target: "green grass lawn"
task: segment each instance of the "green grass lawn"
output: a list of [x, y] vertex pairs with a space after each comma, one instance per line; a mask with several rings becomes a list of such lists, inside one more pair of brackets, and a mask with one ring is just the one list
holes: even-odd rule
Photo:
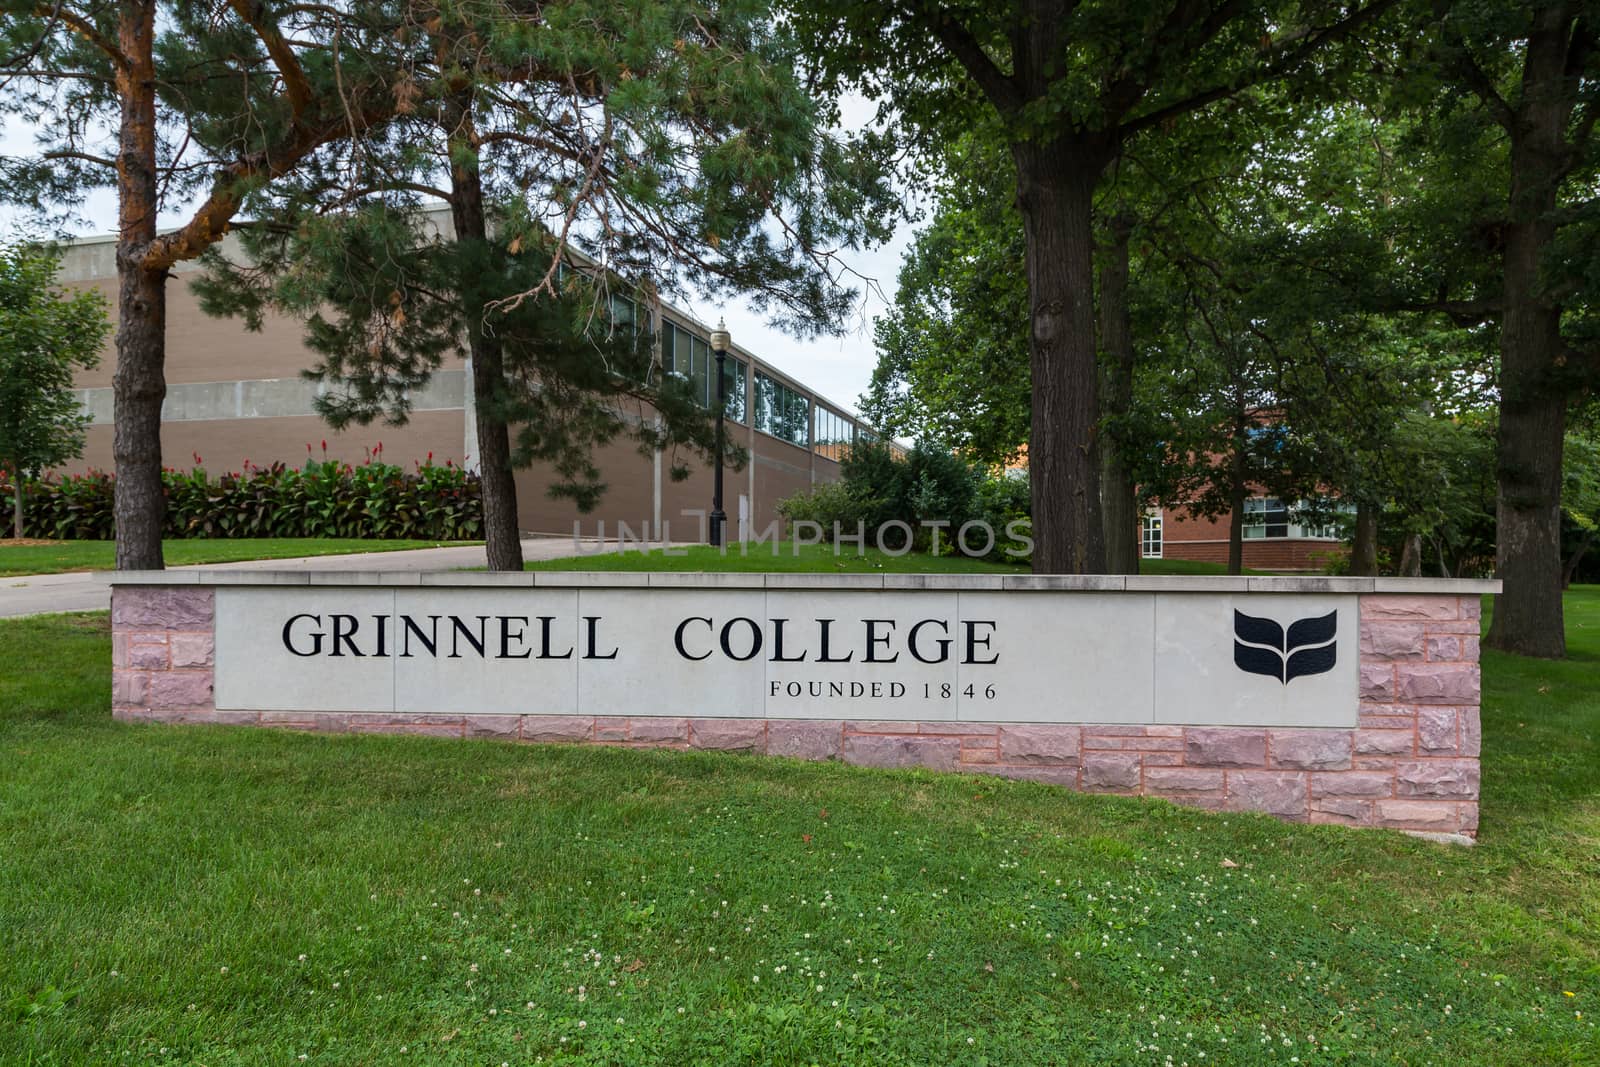
[[[960, 556], [934, 557], [922, 552], [895, 555], [870, 548], [858, 551], [854, 546], [800, 545], [784, 543], [747, 546], [731, 545], [724, 550], [703, 546], [686, 546], [670, 550], [617, 551], [527, 563], [528, 570], [802, 572], [874, 573], [1028, 573], [1027, 564], [976, 560]], [[1223, 574], [1226, 569], [1222, 565], [1174, 560], [1142, 560], [1141, 574]], [[1247, 570], [1247, 574], [1266, 573]]]
[[1031, 783], [711, 754], [119, 724], [109, 718], [109, 641], [104, 614], [0, 622], [0, 1064], [348, 1064], [1030, 1064], [1579, 1064], [1600, 1059], [1600, 587], [1568, 595], [1571, 660], [1545, 664], [1490, 653], [1485, 662], [1483, 839], [1475, 849], [1435, 845], [1384, 832], [1293, 826], [1250, 815], [1208, 815], [1153, 801], [1086, 796]]
[[[326, 538], [264, 538], [260, 539], [173, 539], [163, 541], [164, 560], [168, 566], [253, 560], [440, 547], [448, 543], [420, 540], [382, 540]], [[65, 541], [39, 545], [0, 545], [0, 578], [5, 576], [113, 569], [115, 561], [115, 547], [112, 541]]]

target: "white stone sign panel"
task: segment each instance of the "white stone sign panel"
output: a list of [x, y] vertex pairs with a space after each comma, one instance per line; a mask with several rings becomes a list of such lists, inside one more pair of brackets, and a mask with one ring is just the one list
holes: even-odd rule
[[1354, 594], [970, 589], [763, 588], [757, 575], [671, 588], [576, 582], [567, 586], [220, 586], [216, 591], [216, 705], [219, 710], [853, 719], [865, 720], [1353, 727], [1356, 718], [1358, 599]]

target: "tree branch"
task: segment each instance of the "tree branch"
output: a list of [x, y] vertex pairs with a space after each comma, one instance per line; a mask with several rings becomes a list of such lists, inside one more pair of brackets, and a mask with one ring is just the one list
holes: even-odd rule
[[298, 121], [313, 101], [311, 85], [292, 47], [284, 37], [276, 24], [267, 20], [264, 5], [255, 0], [230, 0], [230, 5], [238, 16], [253, 30], [266, 48], [285, 83], [285, 88], [294, 120]]
[[129, 69], [131, 65], [126, 55], [113, 42], [98, 31], [88, 19], [66, 9], [63, 3], [58, 0], [52, 4], [37, 3], [34, 9], [36, 14], [47, 19], [64, 23], [110, 58], [114, 64], [123, 70]]
[[[1166, 42], [1184, 38], [1198, 25], [1200, 30], [1193, 43], [1195, 47], [1210, 41], [1243, 9], [1240, 0], [1226, 0], [1206, 12], [1206, 5], [1197, 0], [1191, 0], [1175, 6], [1159, 30], [1152, 36], [1155, 41]], [[1148, 60], [1135, 71], [1130, 71], [1113, 82], [1102, 95], [1109, 115], [1115, 121], [1134, 107], [1147, 91], [1158, 73], [1157, 68], [1165, 59], [1161, 48], [1152, 48]]]
[[[346, 118], [342, 115], [316, 126], [296, 125], [285, 140], [255, 153], [226, 167], [219, 175], [210, 195], [181, 229], [160, 236], [149, 244], [140, 259], [145, 270], [161, 270], [198, 255], [224, 235], [242, 204], [244, 185], [252, 178], [274, 179], [282, 176], [346, 125]], [[388, 106], [353, 116], [355, 130], [365, 129], [390, 118]]]
[[1466, 50], [1464, 45], [1457, 42], [1456, 54], [1453, 58], [1453, 64], [1466, 83], [1480, 99], [1496, 122], [1508, 133], [1515, 134], [1516, 114], [1478, 63]]
[[1000, 70], [971, 32], [943, 7], [924, 0], [911, 0], [911, 17], [926, 24], [945, 47], [958, 61], [994, 106], [1003, 114], [1010, 114], [1020, 109], [1024, 101], [1013, 77]]
[[1282, 41], [1276, 53], [1251, 73], [1197, 92], [1188, 97], [1163, 106], [1120, 125], [1120, 133], [1124, 138], [1234, 95], [1249, 87], [1283, 75], [1326, 45], [1344, 39], [1396, 6], [1399, 0], [1374, 0], [1365, 7], [1334, 24], [1307, 34], [1294, 34]]
[[75, 159], [115, 169], [117, 162], [113, 159], [76, 151], [61, 150], [42, 153], [42, 159]]

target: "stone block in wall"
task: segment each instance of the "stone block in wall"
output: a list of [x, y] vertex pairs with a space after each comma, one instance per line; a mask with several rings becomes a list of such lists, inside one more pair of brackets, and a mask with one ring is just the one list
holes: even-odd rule
[[1403, 660], [1422, 660], [1426, 655], [1428, 647], [1423, 622], [1410, 622], [1367, 621], [1360, 626], [1360, 655], [1380, 658], [1392, 661]]
[[1394, 776], [1392, 771], [1340, 771], [1336, 772], [1312, 772], [1309, 782], [1312, 799], [1343, 797], [1361, 797], [1368, 798], [1391, 797], [1394, 792]]
[[1409, 621], [1438, 620], [1456, 620], [1461, 617], [1460, 598], [1455, 596], [1421, 595], [1366, 595], [1361, 598], [1360, 611], [1363, 620], [1372, 619]]
[[164, 671], [151, 674], [149, 705], [154, 709], [211, 707], [212, 701], [213, 677], [210, 671]]
[[1480, 684], [1478, 666], [1474, 663], [1402, 663], [1395, 666], [1396, 688], [1396, 700], [1409, 704], [1478, 704], [1480, 699]]
[[1265, 730], [1238, 728], [1214, 728], [1198, 727], [1185, 730], [1184, 760], [1188, 765], [1228, 768], [1260, 768], [1266, 765], [1267, 738]]
[[1476, 816], [1462, 813], [1461, 805], [1421, 799], [1393, 799], [1375, 801], [1375, 825], [1398, 829], [1443, 833], [1466, 832], [1468, 820]]
[[1393, 702], [1396, 698], [1394, 676], [1394, 668], [1388, 661], [1363, 661], [1359, 667], [1359, 694], [1362, 701], [1381, 703]]
[[844, 738], [842, 753], [844, 761], [858, 765], [880, 767], [922, 767], [940, 770], [955, 770], [959, 767], [961, 742], [957, 738], [931, 737], [911, 735], [847, 734]]
[[838, 758], [841, 754], [843, 735], [843, 723], [839, 721], [773, 720], [767, 723], [767, 754], [809, 760], [824, 760]]
[[214, 617], [214, 598], [212, 589], [200, 587], [183, 587], [135, 586], [115, 590], [112, 600], [112, 624], [114, 629], [157, 631], [210, 631]]
[[214, 666], [214, 637], [209, 631], [202, 633], [173, 633], [169, 641], [171, 666], [176, 669], [210, 667]]
[[1144, 780], [1146, 791], [1156, 795], [1214, 793], [1220, 794], [1224, 787], [1225, 772], [1219, 769], [1209, 769], [1186, 767], [1146, 767]]
[[1079, 727], [1066, 725], [1020, 726], [1007, 725], [1000, 728], [999, 747], [999, 759], [1007, 764], [1071, 765], [1077, 763], [1080, 757], [1082, 733]]
[[1137, 791], [1141, 785], [1141, 760], [1138, 754], [1114, 752], [1086, 752], [1082, 758], [1081, 784], [1085, 790], [1100, 791]]
[[1265, 812], [1282, 818], [1301, 819], [1307, 815], [1307, 783], [1305, 774], [1270, 771], [1233, 770], [1228, 772], [1225, 790], [1226, 807], [1230, 810]]
[[690, 743], [693, 748], [727, 751], [759, 752], [763, 750], [765, 739], [765, 720], [739, 719], [698, 719], [690, 721]]
[[1480, 770], [1476, 760], [1460, 759], [1434, 759], [1398, 763], [1395, 770], [1397, 796], [1403, 797], [1432, 797], [1476, 800], [1479, 794]]
[[688, 720], [678, 718], [630, 718], [627, 722], [627, 739], [632, 742], [663, 744], [688, 743]]
[[1460, 749], [1460, 730], [1458, 709], [1449, 707], [1423, 707], [1418, 710], [1417, 729], [1418, 754], [1426, 756], [1456, 756]]
[[1278, 767], [1315, 770], [1329, 770], [1350, 768], [1352, 760], [1352, 739], [1350, 731], [1322, 729], [1275, 729], [1268, 732], [1272, 764]]
[[1416, 742], [1415, 730], [1409, 727], [1376, 729], [1359, 728], [1353, 732], [1353, 754], [1357, 756], [1380, 756], [1413, 755]]
[[521, 740], [544, 743], [578, 742], [590, 740], [594, 734], [595, 719], [591, 716], [561, 716], [523, 715], [521, 723]]
[[474, 715], [466, 717], [466, 735], [475, 738], [510, 740], [518, 738], [520, 727], [521, 717], [516, 715]]

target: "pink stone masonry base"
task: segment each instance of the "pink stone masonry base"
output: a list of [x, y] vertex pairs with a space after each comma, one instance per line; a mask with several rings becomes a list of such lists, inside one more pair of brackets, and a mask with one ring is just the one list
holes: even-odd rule
[[1156, 797], [1212, 810], [1261, 811], [1292, 821], [1385, 827], [1423, 833], [1476, 837], [1480, 784], [1480, 751], [1478, 642], [1480, 605], [1476, 595], [1361, 595], [1360, 715], [1355, 729], [1012, 724], [524, 715], [443, 715], [217, 711], [213, 705], [214, 597], [209, 587], [132, 585], [116, 587], [113, 602], [113, 715], [122, 720], [253, 725], [336, 732], [403, 733], [540, 742], [586, 743], [744, 752], [881, 767], [921, 767], [1034, 780], [1086, 791]]

